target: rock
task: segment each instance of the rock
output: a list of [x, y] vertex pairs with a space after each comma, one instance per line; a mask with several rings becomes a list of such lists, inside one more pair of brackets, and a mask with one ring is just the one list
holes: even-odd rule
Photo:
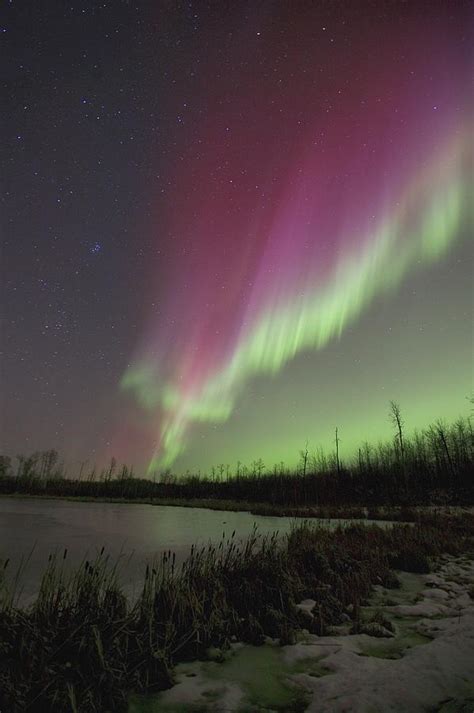
[[391, 638], [395, 636], [395, 634], [387, 628], [376, 622], [367, 622], [361, 626], [361, 633], [371, 636], [379, 638]]

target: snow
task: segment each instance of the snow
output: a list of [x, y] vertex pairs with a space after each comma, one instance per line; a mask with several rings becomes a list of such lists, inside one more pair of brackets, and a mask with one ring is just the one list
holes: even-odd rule
[[296, 605], [297, 608], [311, 616], [312, 616], [312, 610], [315, 605], [316, 605], [316, 601], [312, 599], [306, 599]]
[[[313, 691], [313, 699], [306, 713], [366, 713], [373, 711], [417, 713], [441, 706], [446, 701], [457, 702], [460, 710], [463, 701], [474, 696], [474, 602], [466, 591], [474, 582], [474, 562], [463, 563], [447, 557], [434, 578], [433, 575], [419, 577], [432, 587], [421, 591], [421, 601], [413, 605], [385, 606], [384, 611], [393, 613], [395, 626], [403, 617], [420, 618], [412, 623], [413, 630], [432, 639], [429, 643], [409, 648], [396, 660], [372, 656], [361, 656], [364, 641], [361, 636], [345, 636], [332, 641], [341, 643], [337, 652], [333, 646], [331, 652], [323, 660], [333, 673], [315, 680], [300, 673], [299, 680]], [[324, 655], [321, 645], [327, 642], [314, 643], [316, 655]], [[433, 603], [436, 601], [449, 602], [449, 606]], [[454, 584], [448, 577], [457, 580]]]
[[[470, 595], [474, 590], [474, 560], [446, 556], [442, 558], [436, 573], [427, 575], [400, 574], [401, 590], [386, 590], [377, 586], [367, 614], [375, 608], [382, 611], [395, 627], [395, 637], [383, 639], [362, 634], [319, 637], [305, 633], [297, 644], [281, 647], [266, 645], [259, 648], [235, 645], [230, 659], [222, 663], [198, 662], [177, 668], [177, 685], [156, 697], [156, 708], [147, 706], [146, 711], [192, 711], [197, 704], [200, 711], [245, 713], [292, 709], [281, 700], [283, 685], [306, 693], [306, 713], [422, 713], [428, 710], [452, 712], [474, 710], [474, 602]], [[273, 705], [268, 683], [269, 670], [279, 678], [273, 689]], [[314, 600], [305, 600], [298, 605], [301, 610], [310, 612]], [[266, 685], [266, 699], [259, 698], [257, 687]], [[258, 667], [267, 655], [267, 666]], [[385, 605], [385, 600], [392, 600], [392, 606]]]

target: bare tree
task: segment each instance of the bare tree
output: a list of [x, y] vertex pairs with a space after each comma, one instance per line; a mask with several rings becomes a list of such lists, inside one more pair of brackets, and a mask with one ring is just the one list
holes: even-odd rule
[[389, 416], [392, 423], [397, 430], [397, 434], [396, 436], [398, 440], [400, 449], [401, 460], [404, 461], [405, 450], [404, 443], [404, 439], [403, 430], [404, 422], [402, 418], [399, 404], [391, 399], [390, 403], [390, 407]]
[[450, 452], [447, 441], [446, 434], [447, 429], [441, 420], [438, 420], [435, 425], [436, 430], [446, 456], [449, 467], [451, 477], [454, 478], [455, 476], [455, 472]]
[[160, 482], [164, 484], [173, 484], [177, 481], [176, 480], [175, 476], [172, 474], [170, 469], [166, 469], [166, 470], [160, 473]]
[[83, 461], [79, 461], [80, 467], [78, 478], [80, 481], [82, 478], [83, 471], [89, 460], [90, 459], [87, 459]]
[[306, 475], [307, 466], [309, 454], [308, 447], [308, 441], [306, 441], [304, 449], [300, 450], [301, 468], [303, 477], [307, 476]]
[[336, 427], [335, 430], [335, 435], [336, 455], [336, 466], [338, 475], [340, 475], [340, 469], [339, 450], [339, 446], [340, 440], [338, 436], [338, 427]]
[[108, 470], [106, 471], [105, 478], [106, 482], [108, 482], [112, 480], [116, 469], [117, 462], [115, 458], [116, 457], [112, 457], [110, 461], [110, 464]]
[[252, 476], [254, 477], [258, 476], [259, 477], [262, 475], [265, 468], [265, 464], [261, 458], [257, 460], [252, 461], [251, 465], [252, 471]]

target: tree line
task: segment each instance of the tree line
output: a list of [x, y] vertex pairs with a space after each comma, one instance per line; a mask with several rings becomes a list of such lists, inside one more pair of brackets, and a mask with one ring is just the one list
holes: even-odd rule
[[439, 420], [422, 430], [407, 435], [400, 405], [391, 401], [389, 414], [394, 430], [393, 439], [378, 444], [362, 443], [354, 456], [348, 460], [341, 459], [339, 430], [335, 429], [335, 450], [326, 454], [321, 448], [311, 453], [307, 443], [301, 451], [297, 467], [292, 469], [279, 462], [268, 469], [262, 459], [254, 460], [249, 466], [239, 462], [233, 467], [222, 463], [214, 467], [209, 474], [191, 473], [178, 477], [168, 471], [157, 473], [151, 478], [136, 477], [132, 468], [125, 465], [119, 466], [113, 457], [107, 468], [86, 470], [83, 462], [78, 477], [69, 479], [56, 450], [32, 453], [29, 457], [17, 456], [16, 462], [7, 456], [0, 456], [0, 492], [68, 496], [134, 499], [215, 499], [269, 504], [277, 506], [299, 506], [337, 504], [410, 504], [448, 501], [453, 502], [472, 502], [474, 494], [473, 475], [474, 435], [471, 417], [461, 418], [449, 425]]

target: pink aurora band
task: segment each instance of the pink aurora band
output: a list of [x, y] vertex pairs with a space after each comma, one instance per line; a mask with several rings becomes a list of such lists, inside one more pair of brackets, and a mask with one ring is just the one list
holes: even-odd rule
[[[456, 240], [467, 215], [472, 161], [471, 125], [463, 100], [465, 71], [455, 53], [442, 52], [442, 41], [435, 36], [426, 38], [422, 57], [413, 46], [406, 47], [407, 64], [400, 68], [392, 57], [394, 47], [387, 47], [378, 66], [353, 67], [353, 86], [345, 77], [324, 88], [316, 75], [295, 81], [296, 49], [289, 56], [279, 96], [259, 77], [232, 102], [241, 106], [240, 116], [214, 97], [206, 118], [183, 143], [182, 160], [173, 177], [174, 188], [156, 262], [162, 281], [155, 300], [160, 310], [147, 318], [148, 325], [131, 364], [121, 380], [121, 389], [132, 394], [145, 415], [150, 446], [150, 470], [170, 466], [185, 448], [195, 422], [219, 423], [229, 418], [244, 384], [256, 374], [279, 372], [299, 351], [320, 349], [343, 332], [380, 293], [399, 288], [408, 274], [443, 258]], [[225, 96], [225, 86], [218, 87], [213, 97]], [[436, 77], [428, 86], [427, 75]]]

